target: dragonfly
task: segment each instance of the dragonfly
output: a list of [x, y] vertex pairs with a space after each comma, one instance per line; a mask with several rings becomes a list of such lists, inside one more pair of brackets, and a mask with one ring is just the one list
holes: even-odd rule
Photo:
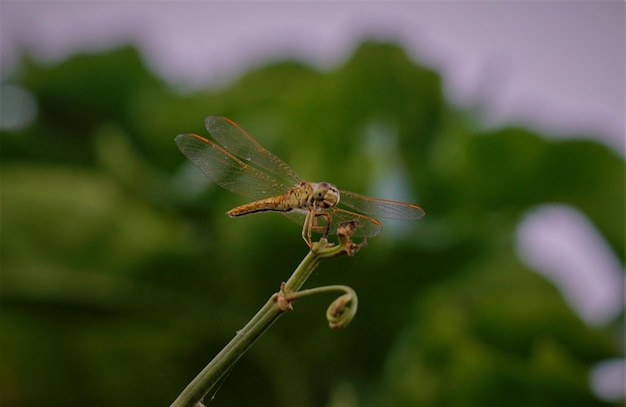
[[357, 228], [353, 236], [366, 238], [378, 235], [383, 228], [377, 217], [406, 220], [422, 218], [425, 213], [421, 207], [408, 203], [371, 197], [353, 192], [342, 190], [327, 182], [311, 182], [302, 180], [290, 166], [263, 147], [239, 125], [228, 117], [210, 116], [205, 119], [205, 126], [215, 141], [195, 134], [179, 134], [175, 140], [180, 151], [211, 180], [228, 191], [244, 196], [253, 201], [227, 211], [229, 217], [237, 217], [260, 212], [277, 212], [302, 225], [302, 237], [309, 247], [313, 248], [312, 233], [320, 233], [325, 238], [336, 231], [338, 226], [345, 222], [356, 222]]

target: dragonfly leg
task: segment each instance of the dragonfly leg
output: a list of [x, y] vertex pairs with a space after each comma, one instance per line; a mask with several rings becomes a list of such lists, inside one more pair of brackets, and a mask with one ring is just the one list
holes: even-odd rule
[[312, 212], [311, 211], [307, 211], [302, 231], [302, 237], [306, 243], [309, 248], [312, 248], [311, 230], [313, 226], [313, 221], [315, 217], [316, 216], [312, 216]]
[[[311, 229], [320, 230], [324, 230], [323, 233], [323, 238], [327, 238], [330, 232], [331, 220], [331, 214], [324, 212], [320, 213], [315, 213], [314, 220]], [[317, 217], [321, 217], [325, 219], [326, 224], [324, 225], [319, 225], [317, 221]]]
[[[314, 210], [309, 210], [306, 215], [302, 231], [302, 237], [309, 247], [312, 248], [312, 232], [313, 230], [317, 231], [321, 233], [323, 238], [327, 238], [330, 232], [331, 222], [331, 214], [324, 212], [317, 212]], [[321, 225], [317, 222], [318, 217], [324, 218], [325, 224]]]

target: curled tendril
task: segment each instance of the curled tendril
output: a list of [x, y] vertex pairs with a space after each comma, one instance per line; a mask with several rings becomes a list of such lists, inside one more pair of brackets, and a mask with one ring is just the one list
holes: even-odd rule
[[338, 329], [346, 327], [352, 320], [356, 314], [358, 303], [356, 293], [350, 287], [344, 286], [340, 286], [347, 292], [331, 303], [327, 310], [326, 317], [329, 323], [330, 329]]
[[[355, 291], [350, 287], [342, 285], [332, 285], [303, 290], [296, 292], [286, 293], [283, 291], [277, 294], [277, 302], [280, 308], [282, 302], [289, 304], [289, 308], [284, 307], [280, 310], [291, 310], [291, 302], [298, 299], [313, 295], [335, 291], [340, 291], [345, 293], [331, 303], [327, 310], [326, 315], [330, 328], [335, 329], [343, 328], [349, 324], [356, 314], [358, 301]], [[284, 284], [281, 288], [284, 289]]]

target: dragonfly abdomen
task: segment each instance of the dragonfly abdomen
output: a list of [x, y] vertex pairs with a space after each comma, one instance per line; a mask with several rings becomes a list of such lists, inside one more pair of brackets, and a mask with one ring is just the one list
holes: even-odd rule
[[269, 211], [282, 212], [287, 212], [295, 209], [293, 200], [291, 194], [285, 194], [260, 200], [236, 207], [227, 212], [227, 215], [231, 217], [237, 217], [253, 213]]

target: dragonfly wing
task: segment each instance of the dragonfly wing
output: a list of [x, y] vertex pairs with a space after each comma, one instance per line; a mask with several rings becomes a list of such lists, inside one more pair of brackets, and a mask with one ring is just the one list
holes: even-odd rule
[[[359, 214], [337, 208], [327, 211], [331, 216], [330, 236], [336, 234], [338, 226], [343, 223], [352, 221], [356, 221], [359, 225], [353, 235], [355, 237], [364, 237], [362, 236], [372, 237], [378, 235], [382, 229], [382, 224], [375, 219]], [[299, 225], [303, 225], [307, 213], [303, 211], [291, 211], [282, 213], [286, 217]], [[312, 229], [313, 233], [323, 234], [326, 223], [326, 218], [322, 216], [318, 216], [316, 221], [319, 228]]]
[[225, 117], [217, 116], [210, 116], [205, 119], [205, 124], [207, 129], [213, 138], [217, 141], [227, 150], [238, 157], [244, 162], [251, 163], [272, 176], [279, 182], [288, 188], [298, 184], [301, 180], [295, 172], [286, 163], [263, 147], [240, 126], [233, 121]]
[[343, 210], [336, 207], [331, 213], [331, 234], [335, 234], [339, 225], [346, 222], [355, 221], [357, 222], [357, 228], [352, 236], [357, 237], [361, 237], [365, 236], [369, 237], [373, 237], [379, 234], [382, 230], [382, 224], [377, 220], [373, 218], [352, 212]]
[[412, 204], [396, 201], [374, 198], [348, 191], [340, 191], [340, 204], [344, 205], [359, 212], [376, 217], [413, 220], [422, 218], [425, 213], [421, 207]]
[[285, 212], [281, 212], [282, 216], [283, 215], [290, 220], [298, 224], [302, 227], [304, 224], [306, 216], [306, 212], [305, 211], [301, 211], [291, 210], [293, 211]]
[[255, 200], [283, 194], [289, 189], [283, 186], [270, 176], [247, 164], [215, 143], [196, 134], [182, 134], [177, 136], [175, 140], [181, 152], [203, 172], [207, 177], [220, 186], [230, 191]]

